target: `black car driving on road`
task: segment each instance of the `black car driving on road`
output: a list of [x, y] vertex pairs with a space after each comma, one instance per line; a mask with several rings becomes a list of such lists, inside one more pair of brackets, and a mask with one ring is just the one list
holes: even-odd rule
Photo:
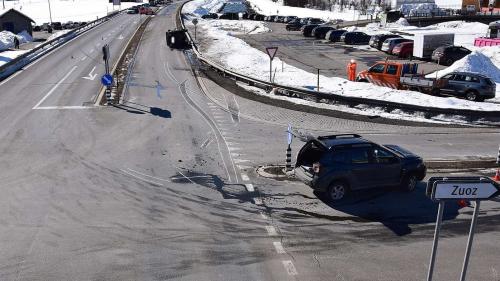
[[298, 154], [295, 169], [295, 175], [302, 181], [310, 186], [315, 190], [326, 194], [329, 200], [335, 201], [343, 199], [349, 191], [389, 186], [398, 186], [407, 191], [414, 191], [418, 182], [426, 176], [426, 167], [422, 158], [407, 150], [396, 145], [380, 145], [367, 140], [356, 134], [341, 134], [337, 135], [323, 136], [311, 139], [304, 145]]

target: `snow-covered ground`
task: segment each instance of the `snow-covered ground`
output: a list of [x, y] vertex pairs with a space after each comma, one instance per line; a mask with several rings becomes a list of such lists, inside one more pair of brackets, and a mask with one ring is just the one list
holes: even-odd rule
[[317, 10], [305, 8], [293, 7], [280, 5], [279, 3], [269, 0], [247, 0], [250, 4], [253, 9], [257, 12], [264, 15], [275, 15], [290, 16], [307, 17], [320, 18], [326, 21], [337, 19], [341, 19], [347, 21], [353, 21], [357, 20], [366, 19], [370, 17], [369, 15], [360, 15], [358, 11], [345, 9], [342, 12], [338, 10], [333, 11], [329, 11]]
[[[106, 0], [50, 0], [50, 4], [52, 15], [52, 19], [54, 22], [81, 21], [89, 21], [106, 16], [108, 12], [119, 9], [119, 6], [114, 6]], [[31, 18], [39, 25], [46, 22], [50, 22], [49, 5], [47, 0], [20, 0], [16, 1], [5, 1], [5, 8], [8, 9], [13, 8], [23, 13]], [[127, 2], [121, 2], [121, 9], [125, 9], [141, 3]], [[1, 7], [0, 11], [4, 11]]]
[[1, 31], [0, 34], [0, 51], [15, 47], [14, 46], [14, 38], [18, 37], [16, 38], [19, 40], [20, 44], [28, 42], [33, 41], [33, 38], [25, 31], [22, 32], [18, 34], [17, 35], [11, 32], [7, 31]]
[[[239, 21], [205, 20], [200, 18], [198, 25], [198, 34], [204, 34], [198, 37], [200, 52], [206, 57], [236, 72], [258, 79], [269, 80], [269, 58], [267, 54], [250, 46], [242, 40], [231, 35], [236, 34], [241, 34], [246, 31], [254, 29], [266, 32], [265, 23], [253, 21]], [[412, 91], [395, 90], [366, 83], [351, 82], [342, 78], [320, 76], [320, 91], [335, 93], [347, 96], [374, 99], [416, 105], [426, 106], [430, 105], [441, 108], [454, 108], [491, 111], [500, 111], [500, 104], [490, 103], [478, 103], [450, 97], [436, 97]], [[279, 67], [273, 69], [274, 81], [279, 84], [310, 89], [316, 89], [317, 75], [297, 68], [280, 61], [279, 51], [272, 64]], [[221, 0], [195, 0], [184, 7], [183, 13], [193, 18], [195, 10], [207, 4], [213, 6], [215, 2]], [[185, 20], [186, 25], [192, 25], [190, 20]]]

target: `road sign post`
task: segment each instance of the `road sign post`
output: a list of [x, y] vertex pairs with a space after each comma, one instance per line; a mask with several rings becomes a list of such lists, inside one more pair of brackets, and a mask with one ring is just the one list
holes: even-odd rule
[[287, 130], [287, 142], [288, 144], [286, 154], [286, 164], [285, 168], [286, 172], [288, 172], [292, 170], [291, 159], [291, 145], [293, 138], [293, 136], [291, 130], [291, 126], [289, 123]]
[[273, 82], [272, 75], [272, 62], [276, 53], [277, 53], [278, 47], [268, 47], [267, 46], [266, 51], [269, 56], [270, 60], [270, 80], [271, 84]]
[[433, 245], [427, 278], [427, 281], [431, 281], [434, 269], [436, 255], [444, 208], [445, 201], [454, 200], [463, 200], [465, 199], [475, 201], [473, 217], [471, 223], [464, 260], [461, 273], [460, 281], [464, 281], [466, 274], [469, 260], [471, 252], [475, 229], [477, 222], [481, 200], [489, 200], [499, 195], [499, 185], [490, 179], [485, 177], [433, 177], [428, 180], [426, 193], [433, 201], [437, 201], [439, 205], [437, 217]]
[[197, 29], [198, 19], [196, 18], [195, 17], [192, 21], [192, 22], [194, 26], [194, 31], [195, 29], [194, 36], [195, 34], [194, 38], [196, 41], [197, 33]]
[[105, 73], [101, 78], [101, 82], [106, 88], [105, 92], [106, 96], [107, 103], [109, 104], [109, 103], [111, 99], [111, 87], [113, 82], [113, 78], [111, 74], [110, 75], [109, 62], [109, 55], [110, 57], [109, 49], [109, 45], [105, 44], [102, 48], [103, 55], [103, 59], [105, 64]]

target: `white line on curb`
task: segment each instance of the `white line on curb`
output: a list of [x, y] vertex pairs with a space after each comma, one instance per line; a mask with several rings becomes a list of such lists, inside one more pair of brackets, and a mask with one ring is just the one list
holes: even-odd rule
[[297, 275], [297, 272], [295, 267], [292, 262], [293, 261], [287, 260], [282, 262], [289, 276], [290, 275]]
[[243, 181], [249, 181], [250, 180], [248, 176], [248, 175], [245, 174], [241, 174], [241, 177]]
[[277, 234], [276, 230], [274, 226], [266, 226], [266, 230], [267, 230], [269, 236], [277, 236]]
[[245, 184], [245, 188], [246, 188], [248, 192], [253, 192], [255, 191], [254, 188], [253, 184]]
[[286, 253], [284, 247], [283, 247], [281, 242], [273, 242], [273, 244], [275, 248], [277, 253], [280, 254], [284, 254]]

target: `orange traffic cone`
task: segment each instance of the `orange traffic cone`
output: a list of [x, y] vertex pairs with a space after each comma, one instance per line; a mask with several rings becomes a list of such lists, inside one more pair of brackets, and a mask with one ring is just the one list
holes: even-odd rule
[[462, 199], [457, 202], [460, 208], [464, 208], [469, 206], [469, 203], [466, 201], [468, 200]]
[[495, 176], [491, 178], [495, 181], [500, 181], [500, 169], [497, 169]]

